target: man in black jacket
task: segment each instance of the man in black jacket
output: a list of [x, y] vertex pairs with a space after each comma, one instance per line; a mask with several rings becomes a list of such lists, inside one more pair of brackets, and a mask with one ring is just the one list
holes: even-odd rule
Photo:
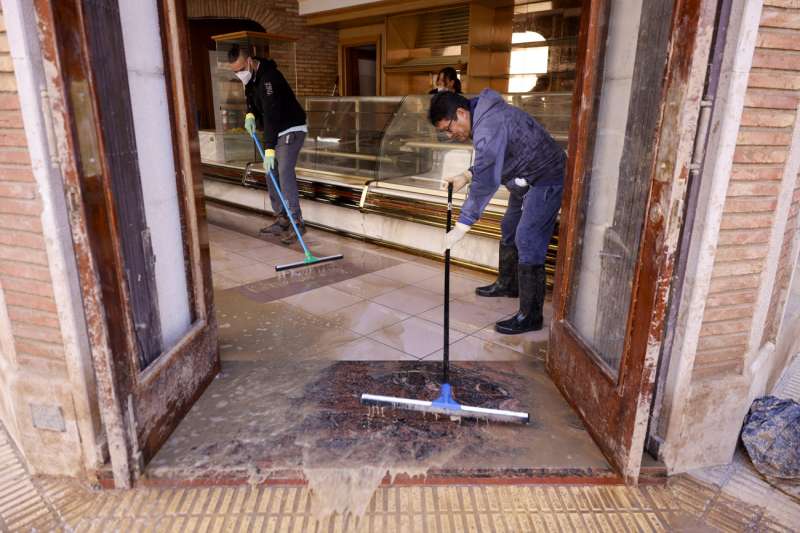
[[[282, 193], [300, 232], [306, 233], [300, 208], [295, 169], [297, 159], [308, 131], [305, 112], [295, 96], [292, 89], [273, 60], [253, 57], [247, 48], [234, 45], [228, 53], [230, 68], [244, 84], [248, 111], [245, 121], [245, 128], [250, 134], [256, 130], [257, 125], [263, 129], [264, 148], [265, 152], [264, 166], [265, 172], [274, 171], [277, 159], [277, 178]], [[276, 191], [267, 175], [267, 181], [272, 208], [277, 217], [276, 223], [264, 228], [260, 232], [281, 235], [283, 244], [291, 244], [297, 239]]]

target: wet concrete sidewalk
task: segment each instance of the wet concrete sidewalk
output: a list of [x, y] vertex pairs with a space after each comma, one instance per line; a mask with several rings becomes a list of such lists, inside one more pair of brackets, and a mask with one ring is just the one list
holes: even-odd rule
[[93, 490], [71, 481], [30, 477], [4, 430], [0, 425], [0, 531], [24, 532], [43, 531], [117, 531], [121, 532], [164, 531], [186, 532], [259, 531], [295, 533], [373, 533], [396, 532], [451, 533], [466, 531], [485, 533], [515, 532], [646, 531], [793, 531], [800, 522], [800, 504], [779, 495], [767, 498], [751, 499], [752, 491], [740, 491], [741, 500], [715, 486], [684, 475], [671, 478], [667, 485], [634, 487], [617, 486], [467, 485], [423, 487], [399, 486], [379, 488], [368, 501], [361, 517], [335, 515], [319, 520], [312, 512], [313, 493], [306, 487], [238, 486], [156, 488], [148, 487], [125, 490]]

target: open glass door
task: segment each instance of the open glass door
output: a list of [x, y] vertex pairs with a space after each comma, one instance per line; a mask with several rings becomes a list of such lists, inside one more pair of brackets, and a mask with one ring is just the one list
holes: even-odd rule
[[562, 210], [554, 312], [547, 367], [557, 386], [583, 419], [604, 454], [629, 482], [638, 479], [663, 321], [663, 309], [657, 302], [664, 257], [659, 257], [665, 231], [663, 213], [659, 211], [656, 163], [665, 115], [672, 43], [674, 38], [675, 9], [684, 9], [684, 2], [667, 0], [592, 0], [585, 6], [579, 42], [578, 72], [569, 145], [569, 168]]
[[185, 6], [180, 0], [144, 0], [138, 3], [115, 0], [63, 0], [36, 3], [46, 61], [54, 66], [50, 89], [54, 97], [55, 131], [63, 137], [62, 170], [69, 202], [71, 231], [78, 264], [100, 405], [116, 487], [127, 487], [137, 477], [219, 369], [216, 326], [213, 313], [209, 250], [202, 191], [197, 136], [189, 94], [188, 51]]

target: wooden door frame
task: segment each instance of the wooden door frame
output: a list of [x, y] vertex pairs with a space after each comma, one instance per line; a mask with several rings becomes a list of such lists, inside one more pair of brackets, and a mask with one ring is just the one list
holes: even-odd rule
[[[220, 369], [213, 306], [208, 233], [206, 223], [198, 138], [190, 103], [187, 17], [183, 0], [158, 0], [177, 183], [192, 323], [184, 338], [141, 371], [135, 363], [136, 348], [113, 200], [108, 185], [108, 171], [91, 60], [93, 52], [87, 41], [82, 0], [34, 0], [53, 120], [53, 130], [64, 178], [65, 192], [97, 385], [97, 393], [108, 444], [114, 486], [128, 488]], [[145, 412], [135, 412], [139, 404], [146, 405]], [[189, 395], [174, 392], [191, 391]]]
[[[638, 478], [652, 396], [652, 390], [660, 348], [679, 235], [684, 213], [682, 208], [685, 195], [713, 26], [714, 0], [675, 0], [657, 130], [654, 141], [649, 190], [627, 323], [626, 339], [618, 374], [613, 373], [567, 321], [570, 291], [576, 276], [579, 218], [586, 173], [592, 166], [593, 142], [601, 84], [608, 0], [590, 0], [586, 16], [581, 24], [576, 88], [573, 101], [573, 119], [569, 140], [568, 177], [565, 184], [560, 227], [553, 323], [547, 360], [547, 368], [561, 392], [581, 417], [590, 433], [613, 465], [618, 465], [626, 481], [635, 483]], [[618, 433], [624, 435], [622, 442], [609, 443], [609, 436]], [[622, 411], [605, 410], [611, 402], [618, 402]], [[583, 390], [575, 390], [574, 383], [583, 383]], [[600, 20], [606, 23], [591, 25], [588, 20]]]
[[377, 25], [372, 25], [362, 28], [351, 28], [340, 30], [338, 46], [339, 76], [339, 94], [343, 96], [348, 89], [346, 75], [346, 49], [354, 46], [371, 45], [376, 45], [376, 96], [382, 96], [384, 91], [385, 83], [383, 72], [384, 56], [383, 46], [385, 30], [382, 24], [380, 31]]

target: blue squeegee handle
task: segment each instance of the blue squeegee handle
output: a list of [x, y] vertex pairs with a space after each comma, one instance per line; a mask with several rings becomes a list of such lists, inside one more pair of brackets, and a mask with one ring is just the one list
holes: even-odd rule
[[[306, 245], [294, 220], [293, 216], [291, 212], [276, 180], [271, 170], [268, 170], [268, 174], [272, 182], [274, 188], [277, 193], [292, 226], [307, 257], [311, 255], [309, 250]], [[254, 132], [251, 132], [251, 136], [254, 141], [256, 146], [263, 161], [265, 157], [265, 154], [260, 142]]]
[[[445, 249], [444, 289], [444, 335], [443, 358], [443, 384], [449, 384], [449, 314], [450, 272], [450, 249]], [[452, 206], [453, 184], [449, 182], [448, 189], [446, 225], [446, 231], [449, 232], [452, 224]]]

